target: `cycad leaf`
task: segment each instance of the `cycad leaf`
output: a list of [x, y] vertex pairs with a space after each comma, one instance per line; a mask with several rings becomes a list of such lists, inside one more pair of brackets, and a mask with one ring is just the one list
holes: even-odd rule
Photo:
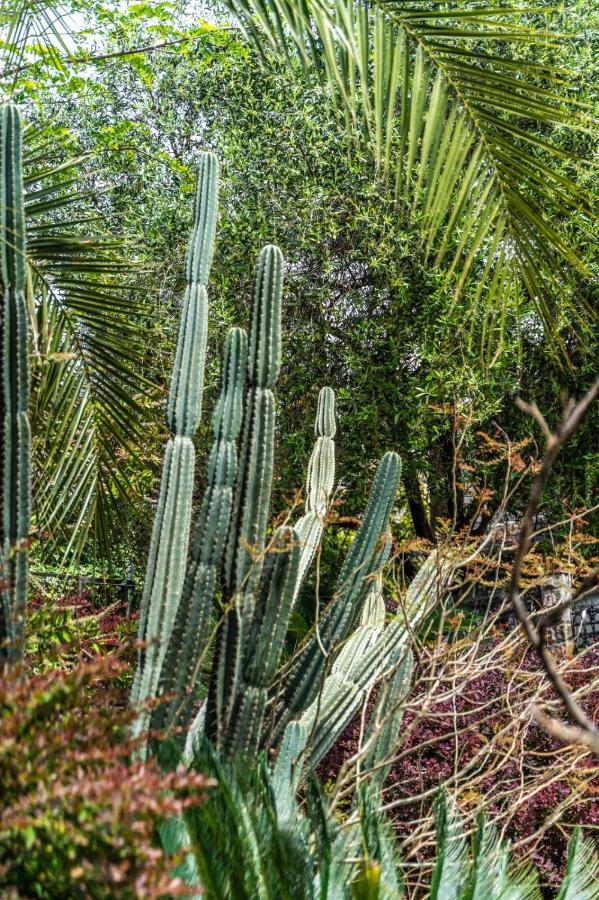
[[541, 900], [536, 874], [529, 866], [516, 866], [511, 863], [509, 846], [501, 841], [498, 833], [492, 826], [488, 826], [483, 811], [478, 814], [472, 845], [472, 861], [467, 883], [460, 900]]
[[468, 850], [461, 818], [452, 803], [448, 801], [446, 793], [442, 790], [438, 795], [435, 805], [435, 819], [437, 839], [437, 856], [431, 882], [430, 900], [458, 900], [465, 884], [468, 870]]
[[599, 854], [596, 847], [591, 840], [584, 838], [581, 830], [578, 826], [574, 831], [569, 845], [567, 866], [557, 900], [597, 900], [599, 896]]

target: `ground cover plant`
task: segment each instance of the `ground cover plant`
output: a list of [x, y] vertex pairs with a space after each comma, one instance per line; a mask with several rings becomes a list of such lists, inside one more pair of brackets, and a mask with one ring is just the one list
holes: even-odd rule
[[[132, 307], [112, 276], [121, 269], [115, 241], [101, 248], [82, 234], [56, 236], [72, 163], [51, 169], [49, 185], [22, 147], [54, 146], [52, 132], [24, 130], [16, 105], [5, 103], [0, 137], [1, 247], [0, 771], [3, 787], [0, 833], [0, 885], [7, 896], [410, 897], [598, 897], [599, 861], [595, 847], [597, 718], [596, 647], [577, 649], [573, 635], [558, 643], [563, 616], [597, 587], [590, 509], [564, 506], [565, 520], [552, 523], [557, 498], [538, 511], [556, 459], [592, 407], [598, 383], [577, 402], [568, 401], [554, 429], [534, 404], [521, 404], [545, 439], [542, 451], [528, 434], [513, 442], [500, 424], [476, 434], [477, 419], [464, 398], [434, 410], [450, 426], [434, 432], [426, 478], [412, 464], [397, 506], [403, 464], [387, 443], [376, 467], [364, 425], [359, 442], [365, 461], [352, 475], [350, 516], [336, 485], [336, 454], [345, 427], [331, 386], [314, 395], [315, 438], [304, 479], [286, 459], [278, 488], [277, 445], [301, 447], [277, 413], [275, 389], [284, 402], [295, 368], [281, 381], [284, 277], [298, 268], [270, 242], [258, 253], [252, 297], [223, 336], [220, 374], [209, 348], [211, 280], [220, 184], [218, 159], [211, 151], [194, 154], [198, 173], [170, 385], [163, 396], [168, 434], [153, 425], [147, 444], [162, 466], [139, 611], [95, 607], [88, 597], [31, 598], [32, 541], [72, 560], [101, 545], [112, 553], [114, 516], [129, 473], [138, 472], [139, 422], [155, 404], [137, 324], [120, 329]], [[526, 48], [539, 29], [512, 23], [512, 9], [487, 22], [480, 9], [387, 12], [311, 3], [300, 16], [273, 3], [267, 9], [235, 8], [247, 31], [247, 44], [265, 55], [283, 50], [289, 70], [321, 96], [328, 129], [347, 128], [343, 157], [376, 184], [375, 206], [386, 186], [414, 241], [440, 296], [451, 287], [451, 307], [474, 300], [485, 310], [482, 346], [502, 349], [512, 313], [493, 326], [488, 303], [504, 310], [527, 290], [531, 309], [567, 360], [573, 334], [554, 322], [555, 303], [540, 298], [540, 287], [559, 291], [558, 268], [576, 255], [546, 215], [536, 171], [576, 194], [577, 181], [521, 154], [520, 118], [533, 93], [535, 110], [529, 135], [570, 114], [532, 75]], [[18, 92], [40, 9], [26, 2], [2, 7]], [[463, 150], [467, 159], [453, 212], [440, 202], [450, 165]], [[152, 483], [142, 471], [123, 506], [134, 519], [148, 505], [138, 492]], [[582, 264], [565, 289], [563, 310], [577, 310]], [[505, 192], [495, 148], [523, 180]], [[369, 353], [342, 360], [347, 391]], [[50, 60], [57, 37], [51, 5], [42, 5]], [[505, 38], [521, 49], [521, 61], [488, 55]], [[98, 20], [125, 24], [120, 12], [97, 5]], [[541, 605], [552, 578], [569, 589]], [[461, 39], [471, 47], [485, 77], [474, 74]], [[480, 588], [489, 596], [484, 610], [467, 605]], [[143, 5], [132, 10], [132, 22], [153, 18]], [[471, 465], [476, 446], [488, 451], [484, 465]], [[507, 85], [516, 91], [511, 108], [500, 105]], [[471, 79], [465, 115], [459, 81]], [[526, 77], [526, 104], [511, 73]], [[103, 452], [106, 478], [100, 486], [95, 475]], [[121, 365], [112, 368], [109, 356], [122, 345]], [[133, 358], [140, 364], [131, 377], [120, 378]], [[84, 348], [72, 355], [60, 334]], [[132, 550], [125, 540], [116, 557], [125, 561]], [[507, 197], [512, 206], [509, 223], [500, 217]], [[360, 297], [371, 278], [352, 286]], [[401, 108], [397, 136], [392, 111]]]

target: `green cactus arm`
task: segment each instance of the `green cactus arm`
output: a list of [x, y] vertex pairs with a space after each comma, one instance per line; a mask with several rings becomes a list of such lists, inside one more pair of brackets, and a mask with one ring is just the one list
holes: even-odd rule
[[[368, 692], [377, 681], [382, 679], [377, 705], [369, 723], [361, 766], [364, 771], [375, 768], [373, 779], [380, 786], [388, 773], [383, 763], [397, 734], [403, 711], [400, 701], [407, 689], [411, 675], [410, 635], [442, 595], [451, 569], [449, 561], [441, 561], [436, 550], [430, 556], [412, 582], [403, 601], [401, 610], [388, 626], [384, 628], [385, 611], [380, 576], [372, 583], [362, 611], [360, 625], [342, 647], [320, 692], [299, 720], [307, 736], [308, 746], [303, 755], [303, 761], [307, 769], [317, 765], [355, 715]], [[291, 721], [285, 731], [293, 726]]]
[[185, 727], [190, 721], [196, 697], [196, 690], [212, 635], [210, 625], [218, 573], [229, 525], [237, 463], [236, 442], [241, 425], [241, 413], [247, 362], [247, 335], [242, 329], [234, 328], [227, 335], [223, 354], [221, 391], [214, 413], [212, 422], [215, 439], [209, 459], [206, 488], [192, 540], [190, 559], [174, 624], [160, 674], [159, 694], [173, 694], [169, 703], [157, 708], [152, 719], [152, 726], [159, 729], [174, 724]]
[[256, 590], [261, 576], [273, 472], [275, 419], [274, 397], [271, 388], [278, 374], [280, 363], [281, 313], [283, 259], [279, 249], [269, 245], [262, 250], [257, 264], [248, 357], [248, 391], [245, 399], [240, 457], [224, 566], [224, 603], [227, 610], [219, 630], [216, 653], [209, 689], [206, 717], [206, 734], [219, 748], [225, 739], [237, 693], [240, 686], [242, 657], [254, 614]]
[[353, 617], [359, 616], [368, 591], [368, 581], [377, 570], [381, 557], [381, 541], [388, 527], [390, 514], [398, 489], [400, 473], [400, 458], [394, 453], [386, 453], [379, 465], [363, 521], [341, 569], [334, 595], [317, 626], [319, 633], [314, 632], [295, 658], [284, 668], [272, 689], [277, 702], [276, 741], [280, 738], [288, 721], [300, 715], [313, 701], [319, 692], [329, 655], [347, 636]]
[[[156, 697], [162, 664], [174, 622], [183, 583], [191, 519], [195, 454], [191, 437], [174, 436], [167, 443], [159, 496], [150, 546], [142, 603], [147, 615], [140, 622], [139, 637], [146, 645], [140, 652], [132, 693], [132, 703], [140, 703]], [[148, 716], [141, 714], [136, 722], [135, 734], [140, 734], [148, 724]]]
[[283, 275], [283, 257], [279, 248], [274, 245], [267, 245], [261, 251], [256, 268], [248, 366], [248, 379], [250, 384], [262, 388], [273, 388], [279, 375], [281, 356], [281, 310]]
[[297, 534], [294, 530], [285, 527], [279, 529], [267, 554], [265, 570], [257, 596], [255, 611], [243, 648], [239, 685], [234, 696], [230, 725], [227, 731], [225, 749], [231, 756], [240, 753], [256, 755], [262, 742], [263, 722], [268, 696], [268, 689], [280, 661], [294, 600], [300, 556], [300, 550]]
[[[407, 693], [411, 682], [414, 660], [410, 648], [401, 652], [394, 668], [382, 680], [374, 709], [369, 719], [364, 742], [364, 748], [359, 764], [360, 771], [367, 774], [368, 783], [374, 791], [380, 791], [391, 767], [391, 760], [404, 713], [403, 700]], [[398, 618], [409, 632], [415, 630], [441, 597], [451, 569], [450, 561], [441, 559], [437, 551], [433, 551], [423, 565], [409, 587], [402, 603]]]
[[324, 530], [324, 522], [334, 485], [335, 465], [335, 456], [334, 437], [336, 429], [335, 418], [335, 395], [331, 388], [325, 387], [320, 390], [315, 427], [317, 439], [309, 464], [306, 482], [306, 492], [305, 513], [299, 520], [295, 526], [302, 548], [296, 591], [297, 596], [316, 552], [320, 544]]
[[[401, 460], [395, 452], [388, 452], [383, 457], [379, 465], [364, 515], [363, 522], [342, 566], [337, 583], [337, 592], [341, 598], [354, 598], [360, 591], [366, 579], [375, 572], [380, 563], [376, 558], [377, 553], [388, 553], [387, 549], [380, 546], [382, 536], [387, 531], [391, 513], [397, 494], [401, 473]], [[338, 600], [332, 612], [340, 615], [341, 622], [345, 621], [345, 613], [356, 615], [356, 610], [352, 608], [352, 604]]]
[[[205, 286], [213, 251], [218, 189], [218, 164], [213, 154], [203, 154], [200, 164], [193, 225], [189, 243], [186, 270], [188, 283], [184, 297], [167, 414], [167, 421], [172, 433], [166, 448], [159, 497], [150, 546], [140, 613], [138, 637], [146, 646], [140, 652], [132, 690], [132, 703], [139, 704], [156, 697], [162, 667], [178, 609], [183, 585], [191, 519], [195, 458], [192, 436], [199, 422], [204, 375], [207, 320], [207, 296]], [[149, 712], [145, 709], [136, 719], [133, 733], [139, 735], [145, 731], [150, 720]]]
[[281, 819], [289, 820], [296, 810], [296, 796], [301, 780], [303, 771], [305, 750], [308, 738], [308, 732], [302, 721], [297, 720], [289, 723], [285, 731], [273, 770], [273, 785], [278, 813]]
[[[333, 745], [351, 719], [358, 711], [367, 692], [384, 673], [388, 663], [388, 654], [380, 640], [382, 629], [379, 625], [365, 624], [359, 626], [343, 646], [323, 684], [322, 689], [311, 705], [303, 714], [300, 721], [308, 734], [308, 747], [305, 759], [306, 766], [313, 769]], [[374, 665], [363, 666], [366, 659], [371, 659]], [[371, 657], [367, 656], [374, 647], [376, 653]]]
[[371, 789], [380, 791], [390, 771], [394, 749], [397, 745], [398, 735], [404, 712], [404, 702], [411, 682], [413, 669], [413, 654], [409, 648], [401, 652], [394, 668], [382, 680], [374, 709], [370, 717], [366, 731], [364, 745], [364, 752], [360, 761], [360, 772], [365, 774]]
[[242, 590], [249, 591], [258, 581], [261, 569], [260, 560], [264, 545], [272, 481], [274, 445], [274, 399], [271, 388], [278, 375], [280, 364], [282, 280], [283, 259], [279, 248], [269, 245], [262, 250], [256, 267], [254, 299], [248, 358], [248, 393], [245, 406], [242, 443], [233, 517], [227, 546], [225, 573], [229, 596]]
[[172, 433], [191, 437], [196, 430], [200, 422], [203, 391], [207, 333], [208, 301], [206, 289], [214, 246], [218, 200], [219, 167], [217, 159], [213, 153], [203, 153], [199, 165], [193, 224], [187, 252], [186, 272], [187, 286], [183, 300], [177, 345], [170, 387], [167, 420]]
[[25, 224], [23, 190], [21, 122], [17, 108], [10, 103], [1, 107], [0, 152], [0, 324], [1, 370], [0, 411], [0, 476], [1, 480], [0, 503], [0, 660], [15, 662], [22, 656], [24, 640], [24, 624], [28, 585], [28, 543], [31, 501], [31, 440], [28, 413], [30, 382], [28, 351], [28, 322], [25, 292], [26, 286]]

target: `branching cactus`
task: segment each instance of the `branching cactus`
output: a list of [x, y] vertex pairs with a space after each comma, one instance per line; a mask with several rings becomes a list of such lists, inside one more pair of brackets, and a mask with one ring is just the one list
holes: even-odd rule
[[28, 411], [30, 384], [27, 332], [25, 230], [22, 165], [22, 142], [20, 118], [15, 106], [7, 104], [1, 107], [0, 162], [0, 299], [1, 382], [0, 403], [1, 512], [0, 529], [0, 662], [16, 662], [22, 657], [24, 640], [24, 624], [28, 584], [28, 541], [30, 522], [31, 468], [31, 444]]
[[384, 676], [393, 693], [398, 660], [407, 653], [410, 629], [417, 623], [436, 583], [434, 578], [417, 579], [405, 610], [386, 626], [379, 576], [390, 552], [389, 523], [401, 476], [398, 454], [388, 452], [380, 462], [362, 523], [339, 572], [333, 596], [326, 602], [311, 633], [292, 659], [281, 665], [293, 605], [321, 541], [334, 481], [335, 396], [329, 387], [320, 392], [316, 421], [316, 442], [308, 467], [305, 511], [294, 529], [286, 527], [267, 535], [274, 459], [275, 407], [273, 389], [280, 369], [283, 260], [278, 247], [265, 246], [257, 262], [249, 348], [243, 330], [232, 329], [225, 344], [221, 393], [213, 419], [214, 441], [208, 464], [207, 483], [187, 561], [193, 482], [193, 435], [200, 413], [206, 330], [206, 282], [212, 250], [216, 212], [216, 161], [208, 154], [203, 159], [188, 264], [189, 284], [184, 301], [169, 406], [169, 423], [172, 434], [166, 449], [163, 479], [150, 552], [141, 614], [140, 635], [145, 644], [134, 681], [133, 703], [150, 701], [154, 708], [137, 717], [138, 736], [150, 726], [178, 735], [188, 759], [198, 738], [205, 736], [225, 758], [280, 748], [285, 760], [300, 746], [303, 758], [293, 779], [316, 764], [359, 707], [368, 690]]
[[369, 580], [380, 568], [381, 559], [387, 551], [384, 545], [388, 538], [389, 517], [398, 491], [401, 466], [397, 454], [390, 452], [383, 457], [377, 471], [362, 524], [342, 566], [331, 601], [316, 625], [315, 630], [299, 653], [281, 672], [273, 689], [273, 705], [275, 718], [273, 733], [275, 741], [279, 740], [288, 722], [302, 714], [317, 696], [331, 658], [348, 635], [351, 625], [360, 614], [369, 591]]
[[[157, 696], [161, 671], [180, 600], [185, 571], [192, 507], [195, 456], [192, 438], [200, 422], [206, 352], [208, 304], [206, 287], [213, 251], [217, 211], [218, 167], [216, 157], [208, 153], [203, 155], [200, 167], [192, 231], [188, 249], [186, 270], [187, 286], [183, 300], [177, 347], [170, 389], [167, 418], [171, 436], [166, 447], [159, 498], [150, 547], [140, 613], [139, 638], [143, 643], [131, 697], [135, 703], [151, 700]], [[149, 716], [147, 712], [137, 718], [137, 731], [141, 733], [148, 724]]]

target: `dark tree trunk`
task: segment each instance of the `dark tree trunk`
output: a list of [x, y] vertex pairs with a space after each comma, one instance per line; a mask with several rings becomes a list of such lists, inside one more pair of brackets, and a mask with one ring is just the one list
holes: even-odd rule
[[404, 482], [409, 508], [413, 523], [415, 532], [418, 537], [423, 538], [434, 544], [435, 539], [434, 534], [430, 524], [426, 508], [422, 495], [418, 478], [414, 472], [407, 470], [404, 475]]

